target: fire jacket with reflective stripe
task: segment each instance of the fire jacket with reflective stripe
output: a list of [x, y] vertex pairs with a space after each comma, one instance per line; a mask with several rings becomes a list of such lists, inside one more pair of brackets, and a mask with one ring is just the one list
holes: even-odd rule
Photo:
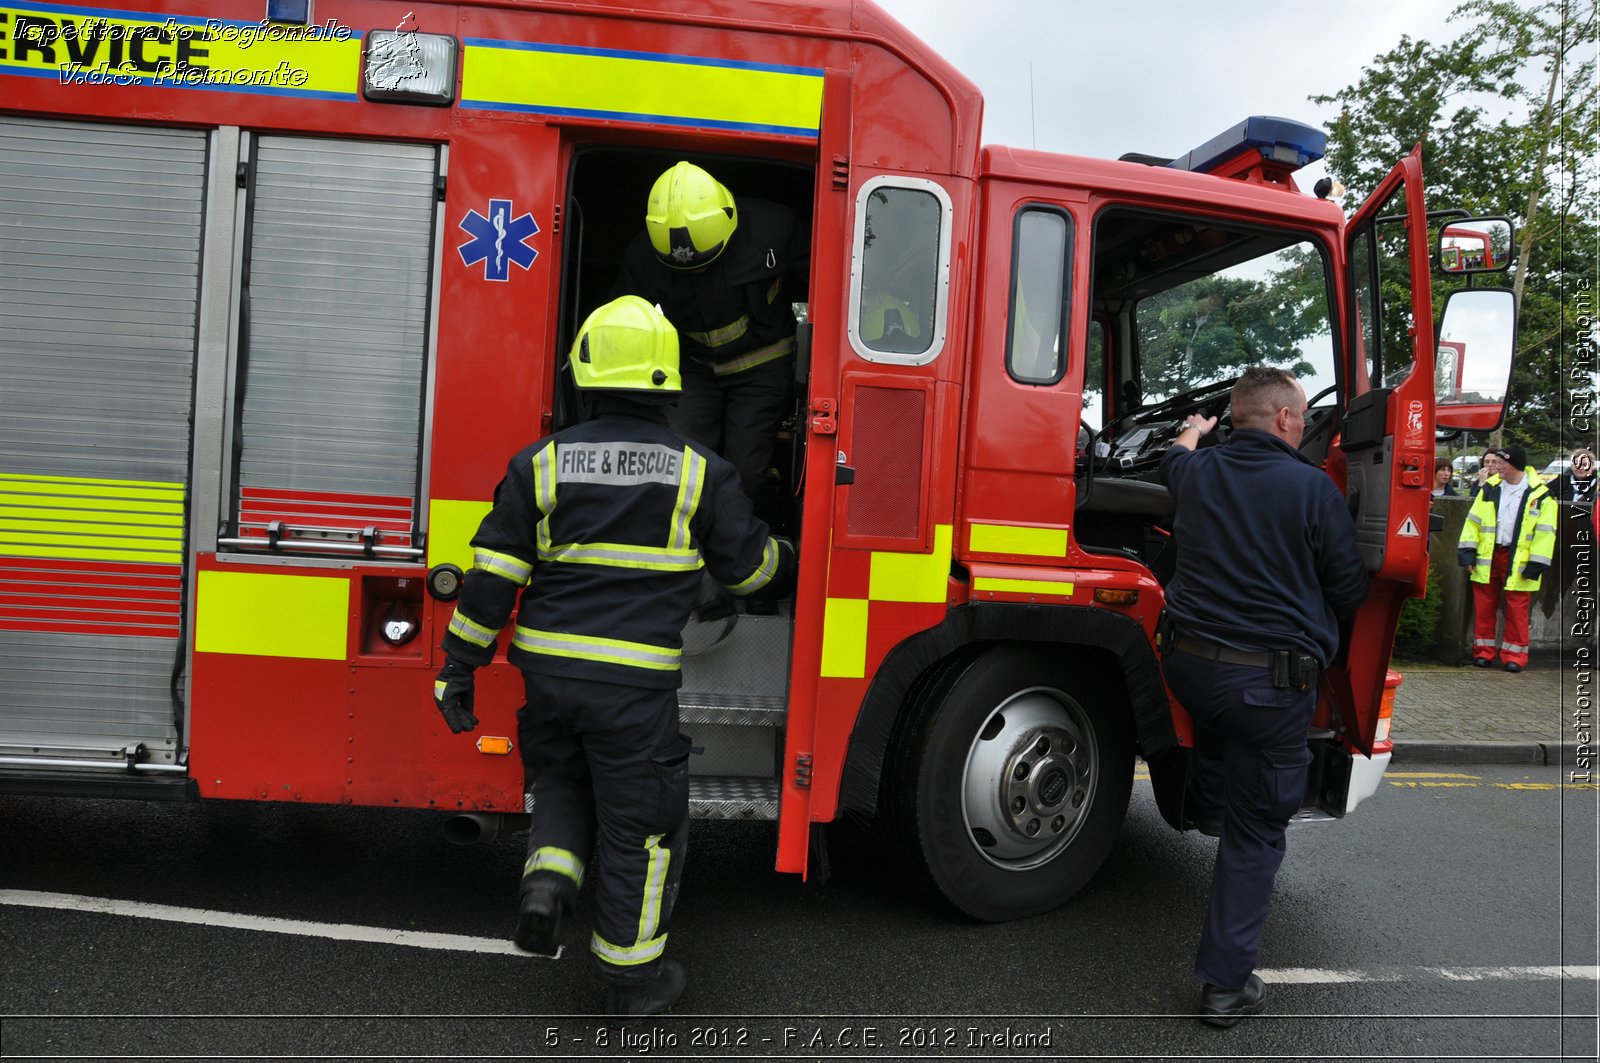
[[681, 634], [698, 594], [703, 568], [735, 594], [769, 597], [787, 592], [796, 568], [792, 546], [769, 535], [767, 526], [755, 517], [732, 464], [649, 419], [613, 413], [599, 416], [524, 448], [513, 459], [472, 542], [475, 556], [442, 644], [448, 655], [478, 666], [491, 661], [499, 635], [516, 606], [517, 619], [508, 654], [511, 663], [531, 672], [655, 688], [680, 686]]
[[682, 356], [712, 366], [720, 377], [790, 355], [794, 350], [795, 318], [790, 304], [807, 300], [809, 235], [792, 210], [760, 199], [739, 199], [739, 223], [724, 252], [705, 267], [692, 270], [674, 269], [657, 259], [647, 235], [641, 232], [628, 248], [612, 295], [636, 294], [657, 305], [679, 332]]
[[[1541, 585], [1543, 571], [1550, 566], [1555, 552], [1557, 505], [1544, 480], [1530, 467], [1525, 470], [1528, 485], [1512, 532], [1513, 553], [1504, 588], [1509, 591], [1537, 591]], [[1458, 541], [1458, 553], [1461, 563], [1471, 563], [1470, 579], [1473, 583], [1490, 583], [1502, 479], [1497, 475], [1489, 477], [1475, 496]], [[1523, 575], [1524, 568], [1531, 563], [1535, 565], [1538, 575], [1531, 578]]]

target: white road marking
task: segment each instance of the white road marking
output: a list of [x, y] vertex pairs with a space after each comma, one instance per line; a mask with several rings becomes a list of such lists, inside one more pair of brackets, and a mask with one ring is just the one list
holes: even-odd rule
[[53, 909], [130, 917], [263, 932], [443, 950], [513, 956], [525, 959], [550, 959], [523, 952], [505, 940], [403, 930], [347, 924], [323, 923], [172, 906], [142, 902], [55, 893], [5, 889], [0, 891], [0, 905]]
[[1429, 979], [1449, 981], [1532, 980], [1600, 980], [1600, 966], [1516, 966], [1455, 968], [1433, 967], [1405, 967], [1370, 970], [1331, 970], [1304, 968], [1261, 969], [1256, 972], [1264, 982], [1279, 984], [1313, 984], [1379, 982], [1410, 982]]
[[[503, 940], [345, 924], [325, 923], [259, 916], [115, 899], [22, 890], [0, 890], [0, 905], [52, 909], [340, 940], [538, 959]], [[1257, 972], [1265, 982], [1276, 984], [1330, 984], [1408, 982], [1433, 979], [1454, 982], [1552, 980], [1600, 981], [1600, 966], [1561, 966], [1433, 967], [1400, 967], [1369, 970], [1344, 970], [1305, 968], [1262, 969]]]

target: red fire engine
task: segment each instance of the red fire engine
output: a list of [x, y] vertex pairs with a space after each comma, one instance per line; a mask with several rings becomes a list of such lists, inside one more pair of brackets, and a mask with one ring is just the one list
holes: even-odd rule
[[877, 820], [959, 909], [992, 920], [1054, 907], [1092, 876], [1119, 832], [1140, 754], [1165, 819], [1181, 830], [1188, 719], [1163, 688], [1154, 637], [1172, 564], [1170, 498], [1153, 473], [1181, 418], [1199, 409], [1225, 416], [1229, 384], [1257, 361], [1292, 367], [1313, 397], [1303, 451], [1348, 493], [1374, 586], [1341, 663], [1325, 677], [1308, 814], [1342, 816], [1375, 790], [1389, 757], [1386, 667], [1402, 600], [1422, 592], [1436, 411], [1433, 319], [1420, 154], [1405, 157], [1353, 218], [1290, 176], [1322, 152], [1323, 136], [1302, 124], [1254, 117], [1184, 157], [1103, 161], [979, 144], [982, 99], [972, 84], [872, 4], [861, 0], [673, 0], [646, 8], [613, 0], [325, 0], [315, 5], [244, 0], [99, 0], [94, 4], [0, 2], [0, 26], [0, 780], [8, 792], [439, 808], [480, 826], [526, 809], [513, 729], [520, 685], [504, 660], [480, 673], [478, 732], [452, 737], [430, 702], [450, 602], [507, 455], [574, 416], [561, 363], [578, 323], [606, 297], [654, 176], [680, 158], [702, 164], [734, 192], [791, 206], [811, 222], [810, 292], [796, 303], [798, 406], [780, 444], [780, 475], [803, 575], [779, 613], [687, 632], [683, 724], [693, 739], [693, 815], [776, 820], [776, 868], [804, 874], [818, 828], [849, 813]]

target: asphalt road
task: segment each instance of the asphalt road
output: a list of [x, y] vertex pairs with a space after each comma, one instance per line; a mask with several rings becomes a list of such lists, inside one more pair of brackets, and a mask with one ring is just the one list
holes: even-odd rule
[[[599, 1001], [583, 949], [586, 926], [570, 927], [567, 955], [554, 962], [500, 952], [512, 918], [522, 836], [461, 849], [443, 840], [434, 814], [281, 806], [190, 806], [0, 798], [0, 1049], [4, 1057], [343, 1058], [650, 1056], [657, 1058], [1164, 1058], [1595, 1059], [1597, 1041], [1596, 788], [1568, 785], [1556, 768], [1430, 766], [1428, 773], [1391, 774], [1382, 792], [1347, 822], [1294, 828], [1262, 956], [1271, 1013], [1222, 1032], [1193, 1020], [1197, 986], [1189, 971], [1215, 842], [1169, 831], [1141, 782], [1120, 842], [1098, 877], [1072, 902], [1047, 916], [1003, 925], [973, 924], [877, 861], [873, 845], [845, 831], [834, 841], [834, 877], [822, 888], [771, 872], [771, 829], [759, 824], [696, 823], [670, 951], [690, 966], [691, 984], [679, 1013], [621, 1035], [586, 1017]], [[330, 937], [327, 924], [355, 924], [440, 948]], [[285, 920], [208, 926], [197, 912]]]

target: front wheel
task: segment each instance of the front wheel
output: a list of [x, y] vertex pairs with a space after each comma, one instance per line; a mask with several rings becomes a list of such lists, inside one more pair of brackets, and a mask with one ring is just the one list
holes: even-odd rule
[[964, 670], [935, 702], [919, 739], [902, 746], [907, 761], [896, 774], [902, 791], [895, 831], [905, 833], [931, 880], [953, 905], [977, 919], [1000, 921], [1036, 915], [1060, 905], [1087, 883], [1107, 856], [1125, 816], [1132, 783], [1132, 742], [1126, 713], [1117, 711], [1111, 697], [1090, 698], [1092, 689], [1061, 658], [1061, 650], [1006, 645], [986, 653]]

